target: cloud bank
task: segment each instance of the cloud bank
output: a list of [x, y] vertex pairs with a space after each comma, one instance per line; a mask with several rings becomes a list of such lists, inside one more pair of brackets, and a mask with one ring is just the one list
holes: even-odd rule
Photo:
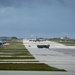
[[32, 35], [32, 34], [35, 35], [43, 36], [48, 37], [52, 36], [54, 37], [58, 36], [58, 37], [63, 35], [66, 34], [70, 34], [68, 35], [74, 37], [75, 27], [75, 0], [0, 0], [0, 33], [1, 31], [0, 35], [9, 36], [15, 36], [15, 35], [20, 37], [24, 37]]

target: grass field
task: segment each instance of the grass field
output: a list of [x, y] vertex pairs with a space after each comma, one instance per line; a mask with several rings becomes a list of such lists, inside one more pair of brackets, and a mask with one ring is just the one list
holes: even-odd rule
[[49, 41], [53, 41], [63, 44], [67, 46], [75, 46], [75, 40], [69, 40], [71, 39], [67, 40], [62, 39], [58, 38], [55, 38], [57, 39], [49, 39]]
[[21, 64], [23, 63], [18, 64], [14, 63], [16, 64], [12, 64], [8, 63], [9, 64], [4, 63], [0, 63], [0, 70], [19, 70], [32, 71], [65, 71], [66, 73], [66, 70], [62, 69], [55, 68], [47, 65], [43, 63], [29, 63]]
[[[1, 55], [0, 59], [35, 59], [29, 52], [25, 47], [22, 42], [22, 40], [12, 40], [7, 42], [10, 44], [3, 47], [5, 48], [0, 48], [0, 57]], [[22, 57], [25, 56], [27, 57]], [[3, 57], [2, 58], [2, 56], [3, 56]], [[8, 57], [9, 56], [11, 57]]]
[[75, 42], [73, 41], [62, 41], [58, 43], [61, 43], [67, 46], [75, 46]]

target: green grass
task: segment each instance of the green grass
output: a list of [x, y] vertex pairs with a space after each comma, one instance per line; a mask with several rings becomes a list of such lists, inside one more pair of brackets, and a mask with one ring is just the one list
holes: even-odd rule
[[40, 62], [38, 61], [34, 61], [36, 60], [30, 61], [31, 60], [22, 61], [16, 60], [18, 61], [13, 60], [15, 61], [10, 60], [8, 61], [0, 61], [0, 62], [5, 63], [6, 62], [7, 64], [7, 62], [11, 63], [16, 62], [14, 63], [19, 62], [30, 62], [28, 63], [35, 62]]
[[61, 41], [63, 42], [58, 42], [67, 46], [75, 46], [75, 42], [73, 41], [63, 41], [65, 42]]
[[1, 60], [8, 59], [36, 59], [33, 57], [0, 57]]
[[26, 49], [22, 42], [10, 42], [10, 45], [9, 46], [5, 46], [4, 49], [8, 49], [13, 50], [11, 49], [16, 50], [20, 49], [21, 50]]
[[18, 40], [11, 40], [6, 42], [10, 43], [10, 45], [6, 46], [3, 47], [5, 48], [0, 48], [0, 50], [27, 50], [23, 44], [22, 41]]
[[75, 46], [75, 41], [73, 40], [67, 40], [56, 38], [58, 39], [49, 39], [49, 41], [52, 41], [57, 42], [63, 44], [67, 46]]
[[[15, 40], [6, 41], [11, 44], [3, 47], [5, 48], [0, 48], [0, 54], [1, 56], [5, 56], [6, 54], [6, 57], [0, 57], [0, 59], [35, 59], [25, 47], [23, 44], [22, 40], [14, 39]], [[17, 57], [19, 56], [31, 56], [29, 57]], [[9, 55], [12, 57], [7, 57]]]
[[12, 64], [8, 63], [0, 63], [0, 70], [18, 70], [31, 71], [65, 71], [67, 70], [55, 68], [47, 65], [43, 63], [26, 63], [24, 64], [20, 63], [22, 64], [18, 63], [17, 64], [15, 63]]

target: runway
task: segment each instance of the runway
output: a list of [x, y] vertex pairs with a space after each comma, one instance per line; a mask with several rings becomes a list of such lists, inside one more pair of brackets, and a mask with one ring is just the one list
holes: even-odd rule
[[[41, 62], [42, 62], [51, 66], [63, 69], [67, 70], [69, 72], [74, 72], [75, 74], [75, 46], [65, 46], [65, 45], [54, 42], [49, 41], [39, 42], [30, 42], [27, 40], [23, 40], [23, 42], [26, 47], [29, 51], [35, 58]], [[49, 49], [43, 48], [37, 48], [37, 44], [49, 44], [50, 46], [50, 48]], [[28, 47], [29, 44], [31, 47]]]
[[[55, 67], [59, 68], [64, 69], [70, 72], [71, 70], [71, 72], [75, 72], [75, 56], [74, 56], [60, 52], [54, 50], [48, 49], [40, 49], [36, 48], [38, 49], [33, 48], [31, 49], [27, 49], [29, 50], [31, 54], [33, 54], [34, 57], [41, 62], [49, 65]], [[56, 48], [56, 50], [57, 50], [57, 49]], [[64, 50], [64, 49], [63, 48], [63, 50]]]

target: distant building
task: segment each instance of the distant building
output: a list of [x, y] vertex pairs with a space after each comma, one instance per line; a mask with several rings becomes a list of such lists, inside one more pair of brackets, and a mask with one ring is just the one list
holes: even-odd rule
[[65, 35], [64, 35], [63, 39], [66, 40], [70, 39], [69, 38], [67, 34]]

